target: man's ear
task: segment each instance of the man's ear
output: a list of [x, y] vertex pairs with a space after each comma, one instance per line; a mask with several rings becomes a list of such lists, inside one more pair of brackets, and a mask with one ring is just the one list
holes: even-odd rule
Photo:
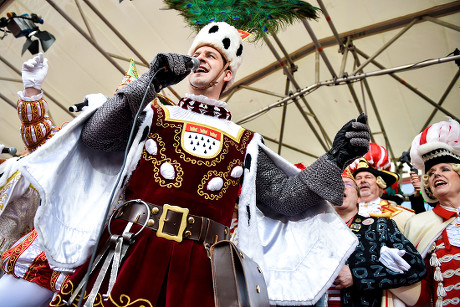
[[232, 78], [232, 71], [229, 69], [228, 69], [224, 71], [224, 77], [225, 78], [222, 80], [227, 82], [231, 80]]

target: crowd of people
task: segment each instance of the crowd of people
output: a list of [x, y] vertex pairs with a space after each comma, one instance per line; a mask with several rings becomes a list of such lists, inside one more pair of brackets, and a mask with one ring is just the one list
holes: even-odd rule
[[[243, 45], [239, 32], [225, 22], [213, 22], [200, 29], [187, 54], [158, 53], [144, 75], [130, 74], [112, 97], [96, 94], [85, 96], [88, 106], [78, 117], [59, 128], [46, 115], [48, 108], [41, 89], [48, 70], [47, 59], [41, 54], [25, 62], [22, 68], [24, 91], [19, 92], [18, 111], [23, 139], [29, 154], [20, 158], [11, 158], [0, 164], [0, 232], [3, 276], [0, 280], [0, 306], [215, 306], [216, 296], [210, 259], [213, 243], [230, 239], [237, 243], [238, 248], [258, 264], [264, 276], [269, 299], [260, 305], [299, 306], [396, 306], [428, 304], [439, 306], [457, 305], [460, 299], [458, 249], [460, 244], [460, 124], [452, 119], [434, 124], [413, 139], [410, 162], [423, 174], [420, 182], [414, 172], [411, 177], [416, 192], [411, 202], [415, 211], [401, 205], [398, 194], [400, 177], [390, 170], [391, 166], [385, 147], [370, 142], [370, 133], [365, 113], [347, 122], [336, 134], [331, 149], [302, 171], [269, 149], [261, 136], [232, 122], [231, 113], [219, 96], [233, 83], [243, 55]], [[161, 103], [156, 97], [161, 90], [187, 78], [188, 92], [177, 104]], [[435, 205], [432, 210], [420, 212], [420, 199]], [[199, 61], [199, 67], [187, 68], [192, 56]]]

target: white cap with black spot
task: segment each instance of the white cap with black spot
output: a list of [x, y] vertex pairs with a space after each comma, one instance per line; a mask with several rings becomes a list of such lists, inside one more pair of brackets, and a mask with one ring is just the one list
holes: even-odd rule
[[192, 56], [197, 49], [203, 46], [210, 46], [218, 50], [229, 64], [229, 66], [232, 72], [232, 80], [229, 81], [226, 87], [228, 89], [233, 83], [235, 78], [236, 72], [241, 64], [242, 60], [242, 52], [243, 50], [242, 39], [236, 28], [224, 22], [212, 22], [201, 29], [195, 38], [189, 50], [188, 55]]

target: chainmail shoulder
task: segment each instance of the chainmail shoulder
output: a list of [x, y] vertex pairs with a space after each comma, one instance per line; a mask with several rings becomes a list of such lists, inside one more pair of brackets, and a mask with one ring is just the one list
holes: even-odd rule
[[267, 210], [289, 217], [293, 217], [304, 212], [310, 207], [326, 199], [336, 205], [340, 205], [342, 203], [344, 187], [339, 168], [328, 160], [325, 155], [321, 157], [306, 169], [294, 176], [290, 177], [277, 167], [274, 163], [263, 150], [259, 149], [256, 184], [257, 196], [257, 205], [262, 211]]
[[[84, 144], [88, 147], [104, 151], [122, 151], [126, 146], [133, 121], [135, 115], [140, 106], [143, 97], [148, 83], [148, 74], [144, 74], [137, 80], [130, 83], [118, 91], [116, 95], [105, 102], [92, 116], [85, 124], [82, 130], [81, 139]], [[151, 101], [155, 96], [155, 91], [151, 85], [147, 93], [145, 101]]]

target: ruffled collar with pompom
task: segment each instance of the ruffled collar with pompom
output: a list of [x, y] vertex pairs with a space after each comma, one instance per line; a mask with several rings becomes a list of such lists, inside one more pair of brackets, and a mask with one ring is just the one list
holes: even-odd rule
[[180, 100], [178, 106], [184, 109], [192, 111], [197, 113], [215, 117], [222, 119], [231, 120], [231, 114], [227, 108], [227, 103], [222, 101], [209, 98], [203, 95], [186, 94], [186, 96]]

